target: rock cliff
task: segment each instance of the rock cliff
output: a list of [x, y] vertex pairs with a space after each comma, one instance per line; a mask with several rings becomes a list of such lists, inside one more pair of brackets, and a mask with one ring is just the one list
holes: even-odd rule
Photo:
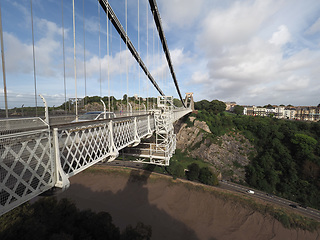
[[206, 123], [198, 120], [194, 117], [189, 117], [188, 123], [179, 122], [176, 124], [177, 140], [177, 148], [191, 157], [200, 159], [211, 164], [213, 169], [217, 174], [221, 173], [223, 179], [232, 179], [236, 181], [244, 180], [245, 176], [245, 166], [249, 164], [249, 158], [250, 154], [256, 154], [253, 146], [241, 133], [234, 131], [230, 131], [230, 132], [218, 137], [214, 137]]

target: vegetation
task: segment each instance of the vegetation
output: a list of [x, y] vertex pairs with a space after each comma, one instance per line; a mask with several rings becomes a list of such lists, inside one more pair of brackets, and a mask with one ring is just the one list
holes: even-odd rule
[[199, 180], [198, 179], [200, 171], [199, 165], [195, 163], [193, 163], [188, 166], [188, 171], [186, 173], [187, 179], [191, 181]]
[[223, 102], [216, 100], [214, 100], [210, 102], [206, 100], [201, 100], [203, 101], [195, 102], [195, 109], [200, 110], [204, 110], [209, 112], [213, 114], [217, 114], [225, 111], [226, 107], [226, 104]]
[[243, 114], [244, 108], [244, 107], [238, 105], [237, 104], [234, 108], [233, 112], [238, 115], [239, 115]]
[[249, 185], [258, 189], [281, 196], [308, 206], [320, 209], [320, 122], [315, 122], [311, 123], [298, 121], [279, 120], [274, 118], [266, 117], [235, 115], [221, 113], [217, 113], [208, 105], [208, 101], [204, 100], [195, 105], [202, 109], [196, 116], [198, 120], [202, 120], [206, 122], [214, 136], [219, 136], [232, 131], [241, 132], [255, 146], [257, 153], [256, 157], [252, 155], [250, 164], [246, 168], [246, 180]]
[[94, 213], [90, 210], [79, 211], [75, 205], [65, 198], [58, 202], [55, 198], [50, 197], [41, 199], [32, 205], [26, 203], [19, 207], [0, 217], [0, 239], [21, 239], [19, 240], [28, 239], [68, 240], [71, 239], [108, 239], [112, 240], [121, 239], [151, 239], [152, 230], [151, 227], [140, 222], [134, 228], [130, 225], [126, 227], [124, 231], [120, 233], [119, 228], [115, 226], [109, 213], [105, 212]]
[[167, 172], [175, 178], [180, 178], [184, 177], [185, 173], [184, 172], [184, 168], [182, 164], [177, 161], [170, 161], [170, 165], [171, 166], [167, 167]]
[[199, 172], [199, 176], [198, 178], [201, 183], [208, 185], [219, 185], [219, 182], [217, 176], [214, 174], [212, 172], [208, 167], [202, 167]]

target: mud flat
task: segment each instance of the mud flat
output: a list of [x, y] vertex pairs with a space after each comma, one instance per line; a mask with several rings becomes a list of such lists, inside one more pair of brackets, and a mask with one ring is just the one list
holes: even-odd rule
[[81, 209], [91, 209], [95, 211], [106, 211], [112, 215], [114, 223], [122, 229], [129, 224], [135, 226], [139, 221], [152, 226], [152, 239], [188, 239], [192, 240], [199, 239], [218, 240], [231, 239], [246, 240], [255, 239], [277, 239], [281, 240], [288, 239], [320, 239], [320, 230], [312, 232], [296, 229], [285, 229], [282, 224], [270, 216], [265, 216], [249, 207], [212, 193], [222, 191], [208, 187], [201, 188], [196, 185], [167, 177], [139, 170], [113, 168], [102, 166], [94, 167], [71, 178], [71, 186], [64, 192], [58, 195], [58, 198], [69, 198]]

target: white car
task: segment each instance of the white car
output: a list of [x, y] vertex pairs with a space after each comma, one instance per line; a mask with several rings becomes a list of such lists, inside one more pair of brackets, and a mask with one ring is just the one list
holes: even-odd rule
[[[88, 112], [84, 114], [79, 116], [78, 118], [78, 122], [86, 121], [90, 121], [104, 119], [104, 112], [98, 111], [91, 111], [93, 112]], [[112, 112], [106, 112], [106, 119], [114, 118], [117, 116]], [[76, 122], [76, 120], [73, 120], [73, 122]]]
[[254, 191], [249, 189], [250, 190], [245, 191], [250, 194], [254, 194]]

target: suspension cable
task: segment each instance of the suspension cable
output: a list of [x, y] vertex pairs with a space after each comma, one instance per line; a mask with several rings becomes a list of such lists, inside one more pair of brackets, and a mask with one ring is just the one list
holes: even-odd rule
[[72, 1], [73, 5], [73, 37], [74, 53], [74, 69], [75, 85], [75, 98], [76, 110], [75, 108], [76, 112], [75, 112], [76, 114], [76, 121], [78, 121], [78, 107], [77, 90], [77, 82], [76, 65], [76, 51], [75, 34], [75, 15], [74, 0]]
[[[121, 35], [119, 35], [119, 44], [120, 42], [119, 47], [120, 54], [119, 57], [119, 66], [121, 66]], [[123, 75], [120, 71], [120, 79], [121, 87], [120, 87], [123, 91]], [[123, 106], [122, 104], [123, 96], [121, 96], [120, 105], [121, 106], [120, 110], [120, 114], [124, 113], [123, 112]]]
[[164, 37], [164, 32], [162, 27], [161, 20], [157, 5], [155, 0], [149, 0], [150, 5], [152, 13], [154, 17], [154, 20], [158, 28], [159, 37], [160, 37], [165, 54], [170, 70], [177, 92], [184, 107], [186, 107], [181, 95], [177, 80], [175, 75], [171, 59], [170, 54], [165, 36]]
[[84, 51], [84, 55], [83, 53], [84, 59], [84, 72], [85, 88], [85, 99], [84, 103], [86, 107], [86, 109], [87, 111], [87, 106], [86, 106], [87, 100], [86, 102], [87, 92], [86, 75], [86, 53], [85, 36], [85, 11], [84, 0], [83, 1], [83, 37]]
[[[129, 100], [128, 98], [129, 94], [129, 86], [128, 81], [129, 83], [128, 78], [128, 55], [126, 50], [126, 73], [127, 87], [127, 112], [128, 114]], [[128, 32], [127, 29], [127, 0], [125, 0], [125, 19], [126, 33]], [[128, 37], [126, 34], [126, 49], [127, 51], [128, 49]]]
[[109, 3], [106, 2], [106, 0], [99, 0], [100, 3], [102, 7], [106, 13], [109, 11], [109, 19], [121, 37], [124, 43], [126, 43], [126, 46], [130, 51], [132, 55], [139, 64], [142, 69], [147, 76], [150, 81], [157, 90], [163, 97], [165, 95], [164, 94], [150, 73], [136, 50], [133, 45], [126, 33], [125, 30], [121, 24]]
[[[138, 1], [138, 52], [140, 55], [140, 15], [139, 11], [140, 7], [139, 0]], [[140, 98], [140, 86], [141, 70], [142, 69], [138, 68], [139, 74], [139, 87], [138, 94], [139, 110], [138, 108], [139, 112], [140, 114], [140, 103], [141, 105]]]
[[[112, 38], [113, 40], [112, 33], [112, 28], [110, 24], [110, 31], [109, 29], [110, 33], [110, 48], [109, 46], [110, 50], [110, 54], [111, 58], [113, 56], [112, 47]], [[110, 90], [111, 88], [111, 93], [109, 94], [112, 98], [111, 99], [111, 104], [112, 112], [114, 112], [114, 95], [113, 97], [111, 96], [112, 90], [112, 82], [110, 81], [111, 86]], [[109, 100], [110, 102], [110, 99]]]
[[62, 35], [63, 51], [63, 68], [64, 84], [64, 90], [65, 106], [65, 112], [67, 115], [67, 108], [66, 91], [66, 79], [65, 62], [65, 46], [64, 29], [64, 22], [63, 5], [63, 0], [61, 1], [62, 11]]
[[[110, 106], [110, 86], [109, 71], [110, 53], [109, 55], [109, 21], [107, 18], [107, 70], [108, 86], [108, 107], [109, 111], [111, 111]], [[109, 14], [108, 12], [107, 15]], [[108, 3], [108, 0], [107, 1]]]
[[4, 94], [5, 106], [6, 118], [8, 118], [8, 112], [7, 95], [6, 79], [5, 64], [4, 49], [3, 36], [2, 23], [1, 6], [1, 2], [0, 4], [0, 32], [1, 50], [2, 66], [3, 76]]
[[[147, 49], [147, 69], [149, 65], [148, 62], [149, 64], [148, 49], [149, 34], [148, 23], [148, 4], [147, 0], [146, 1], [146, 16], [147, 14], [146, 18], [147, 36], [147, 41], [146, 45]], [[147, 111], [149, 108], [149, 84], [147, 81]]]
[[100, 91], [100, 97], [102, 97], [102, 86], [101, 71], [101, 52], [100, 37], [100, 7], [98, 2], [98, 11], [99, 27], [99, 75]]
[[[154, 49], [155, 45], [155, 41], [153, 40], [155, 40], [154, 31], [155, 33], [154, 29], [154, 25], [151, 26], [153, 26], [152, 29], [152, 64], [154, 68], [155, 64], [155, 55], [154, 51], [155, 53]], [[152, 96], [152, 106], [154, 109], [154, 99]]]
[[32, 36], [33, 52], [33, 62], [34, 78], [34, 83], [35, 99], [35, 104], [36, 116], [38, 116], [37, 113], [37, 89], [36, 74], [35, 57], [35, 53], [34, 40], [34, 36], [33, 19], [32, 2], [32, 0], [30, 0], [31, 12], [31, 20], [32, 32]]

